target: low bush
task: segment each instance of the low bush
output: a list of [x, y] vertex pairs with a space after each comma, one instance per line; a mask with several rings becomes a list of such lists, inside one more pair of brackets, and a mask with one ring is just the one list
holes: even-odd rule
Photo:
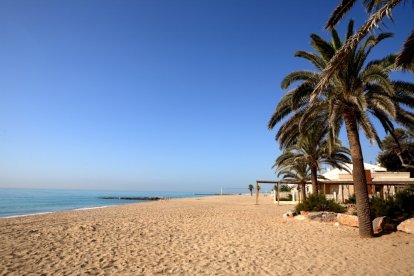
[[353, 194], [347, 199], [346, 199], [344, 203], [347, 204], [356, 204], [356, 196], [357, 195]]
[[397, 192], [394, 196], [390, 196], [385, 199], [377, 197], [372, 197], [370, 200], [371, 218], [374, 219], [375, 217], [386, 216], [396, 219], [404, 219], [409, 218], [414, 216], [414, 193], [409, 190], [402, 190], [404, 191]]
[[346, 212], [346, 208], [337, 203], [333, 200], [328, 200], [325, 195], [315, 195], [311, 194], [302, 202], [298, 204], [295, 208], [297, 212], [304, 211], [330, 211], [338, 213], [342, 213]]

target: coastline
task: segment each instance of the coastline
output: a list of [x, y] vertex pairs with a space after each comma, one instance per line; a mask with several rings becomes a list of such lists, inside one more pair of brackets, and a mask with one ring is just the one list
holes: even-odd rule
[[96, 208], [110, 206], [117, 206], [126, 204], [146, 202], [148, 200], [161, 200], [173, 198], [194, 197], [194, 193], [178, 192], [154, 192], [122, 191], [88, 190], [56, 189], [22, 189], [0, 188], [0, 219], [38, 215], [75, 210], [81, 210], [91, 208]]
[[[4, 241], [0, 253], [0, 274], [28, 274], [32, 273], [61, 274], [115, 274], [120, 275], [143, 274], [191, 274], [260, 275], [313, 274], [368, 275], [389, 274], [410, 275], [414, 274], [414, 266], [410, 252], [414, 252], [414, 236], [398, 232], [373, 239], [360, 239], [356, 228], [293, 220], [283, 220], [282, 214], [293, 207], [288, 205], [278, 206], [272, 203], [269, 197], [261, 197], [260, 204], [255, 206], [254, 197], [243, 195], [226, 195], [175, 199], [122, 205], [78, 211], [68, 211], [0, 220], [0, 239]], [[363, 259], [364, 266], [355, 265]]]
[[[122, 205], [124, 205], [125, 204], [122, 204], [118, 205], [110, 205], [91, 207], [79, 208], [73, 209], [61, 210], [45, 212], [32, 213], [17, 215], [8, 216], [0, 217], [0, 221], [2, 219], [9, 219], [22, 217], [31, 216], [43, 215], [50, 214], [58, 213], [62, 212], [77, 211], [83, 211], [111, 207], [113, 206], [114, 207]], [[132, 202], [128, 203], [124, 203], [127, 204], [132, 204]]]

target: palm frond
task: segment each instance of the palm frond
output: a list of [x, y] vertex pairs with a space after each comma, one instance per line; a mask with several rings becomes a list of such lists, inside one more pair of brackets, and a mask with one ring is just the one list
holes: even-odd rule
[[386, 114], [395, 120], [396, 116], [396, 112], [395, 103], [388, 97], [384, 95], [376, 95], [367, 100], [370, 107], [370, 109], [380, 110], [383, 112], [382, 113]]
[[350, 20], [347, 27], [347, 31], [346, 35], [345, 40], [348, 40], [354, 33], [354, 28], [353, 30], [354, 25], [354, 21], [352, 20]]
[[412, 131], [414, 131], [414, 115], [413, 113], [400, 108], [400, 109], [397, 110], [397, 116], [396, 121], [401, 125], [407, 128]]
[[282, 120], [292, 112], [291, 103], [292, 95], [291, 93], [287, 93], [286, 95], [282, 97], [277, 106], [268, 123], [268, 127], [269, 129], [273, 129], [276, 125], [276, 124]]
[[394, 88], [388, 76], [387, 71], [382, 68], [378, 65], [371, 65], [370, 67], [366, 67], [366, 68], [361, 74], [361, 79], [365, 82], [373, 82], [381, 86], [381, 87], [387, 94], [392, 96], [394, 93]]
[[398, 67], [402, 67], [404, 69], [409, 69], [414, 63], [414, 28], [404, 43], [401, 51], [396, 60], [396, 64]]
[[333, 28], [331, 32], [332, 36], [332, 43], [335, 49], [335, 50], [339, 50], [341, 48], [342, 44], [342, 43], [339, 37], [338, 32], [334, 29]]
[[395, 70], [396, 68], [395, 62], [396, 60], [397, 55], [395, 54], [391, 54], [379, 60], [374, 60], [370, 62], [365, 66], [368, 67], [369, 67], [373, 65], [377, 65], [383, 68], [388, 71]]
[[372, 123], [366, 114], [362, 112], [360, 112], [357, 117], [359, 125], [360, 125], [364, 132], [366, 137], [369, 139], [372, 144], [376, 141], [379, 146], [381, 147], [381, 140], [378, 135]]
[[353, 6], [356, 2], [356, 0], [342, 0], [341, 2], [336, 8], [331, 15], [325, 27], [327, 29], [332, 29], [347, 13]]
[[[376, 12], [369, 17], [369, 18], [355, 34], [351, 36], [341, 48], [330, 61], [327, 66], [324, 70], [322, 74], [321, 78], [318, 84], [315, 88], [314, 94], [318, 94], [327, 84], [332, 76], [339, 68], [350, 53], [355, 49], [358, 44], [373, 28], [378, 26], [385, 16], [391, 17], [391, 10], [401, 2], [401, 0], [389, 0], [385, 5]], [[315, 96], [311, 97], [315, 99]]]
[[282, 89], [286, 89], [293, 83], [297, 81], [304, 81], [309, 79], [315, 76], [315, 73], [311, 71], [305, 70], [301, 70], [303, 71], [299, 71], [293, 72], [289, 74], [282, 80], [281, 87]]
[[384, 129], [386, 133], [392, 132], [394, 130], [394, 126], [388, 115], [381, 110], [374, 107], [369, 111], [369, 112], [377, 118], [380, 122]]
[[331, 44], [327, 42], [319, 36], [315, 34], [311, 34], [311, 40], [312, 38], [311, 45], [324, 59], [328, 61], [334, 56], [335, 52], [335, 50]]
[[298, 51], [295, 53], [295, 57], [300, 57], [309, 60], [317, 69], [322, 70], [325, 68], [326, 64], [325, 60], [319, 56], [311, 52], [303, 51]]

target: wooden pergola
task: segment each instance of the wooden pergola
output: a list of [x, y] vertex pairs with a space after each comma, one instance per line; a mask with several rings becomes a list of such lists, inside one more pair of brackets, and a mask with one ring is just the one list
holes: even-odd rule
[[[284, 180], [276, 181], [261, 180], [257, 180], [256, 183], [256, 205], [258, 205], [259, 199], [259, 184], [272, 184], [277, 185], [277, 201], [279, 206], [280, 204], [280, 197], [279, 199], [280, 186], [278, 185], [285, 184], [301, 184], [300, 182], [296, 181], [288, 181]], [[395, 180], [385, 181], [384, 180], [376, 181], [373, 178], [372, 182], [368, 182], [368, 186], [414, 186], [414, 181]], [[342, 186], [349, 185], [354, 185], [353, 181], [348, 180], [347, 182], [346, 180], [340, 181], [324, 180], [322, 181], [318, 181], [318, 184], [329, 185], [338, 185]], [[307, 185], [312, 184], [310, 183], [312, 182], [308, 181], [304, 183]]]
[[[259, 195], [259, 184], [270, 184], [277, 185], [277, 201], [279, 206], [280, 204], [280, 199], [279, 195], [280, 189], [280, 184], [300, 184], [300, 182], [290, 181], [285, 181], [287, 180], [281, 181], [273, 181], [261, 180], [257, 180], [256, 183], [256, 205], [258, 205]], [[306, 182], [306, 184], [309, 184], [311, 182]]]

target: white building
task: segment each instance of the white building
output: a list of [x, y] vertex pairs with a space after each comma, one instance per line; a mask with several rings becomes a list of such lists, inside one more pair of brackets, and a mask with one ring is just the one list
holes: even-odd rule
[[[414, 178], [410, 178], [410, 172], [387, 172], [387, 170], [381, 166], [364, 163], [368, 187], [368, 193], [371, 195], [385, 196], [390, 194], [394, 194], [399, 185], [414, 185]], [[342, 202], [350, 196], [354, 194], [354, 190], [352, 172], [353, 167], [351, 163], [346, 165], [347, 170], [333, 169], [322, 174], [327, 180], [319, 180], [319, 188], [320, 192], [325, 194], [329, 198], [333, 198], [340, 202]], [[312, 187], [309, 185], [308, 191], [312, 193]], [[329, 184], [323, 184], [325, 181], [329, 182]], [[338, 181], [338, 185], [334, 183]]]

